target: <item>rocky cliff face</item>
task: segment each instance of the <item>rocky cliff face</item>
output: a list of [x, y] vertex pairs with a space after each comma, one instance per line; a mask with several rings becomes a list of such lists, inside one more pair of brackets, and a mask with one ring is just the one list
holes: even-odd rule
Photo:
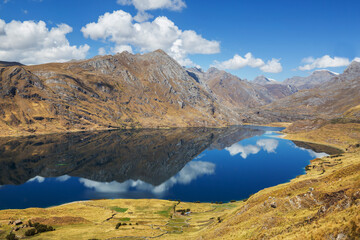
[[135, 55], [125, 52], [112, 56], [101, 56], [89, 60], [57, 64], [49, 64], [33, 66], [12, 66], [0, 68], [0, 128], [10, 135], [33, 133], [111, 128], [140, 127], [160, 127], [221, 126], [237, 123], [238, 114], [230, 109], [222, 108], [213, 96], [195, 80], [174, 60], [164, 52], [159, 50], [154, 52], [142, 55]]

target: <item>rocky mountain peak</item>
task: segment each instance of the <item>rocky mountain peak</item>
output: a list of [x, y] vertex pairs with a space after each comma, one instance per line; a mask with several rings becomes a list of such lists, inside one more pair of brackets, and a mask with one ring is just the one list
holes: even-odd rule
[[323, 69], [324, 70], [317, 70], [311, 73], [309, 76], [305, 77], [301, 77], [297, 76], [290, 78], [286, 79], [283, 83], [284, 84], [293, 86], [300, 90], [305, 89], [310, 89], [319, 86], [324, 85], [324, 84], [329, 82], [339, 74], [327, 70]]
[[353, 61], [344, 71], [344, 72], [341, 76], [341, 78], [346, 79], [344, 80], [349, 80], [354, 79], [360, 77], [360, 62], [356, 61]]
[[214, 67], [212, 67], [208, 69], [206, 73], [209, 74], [214, 74], [219, 73], [222, 71]]
[[276, 81], [272, 79], [270, 79], [264, 76], [265, 75], [261, 75], [257, 77], [253, 80], [253, 84], [254, 83], [261, 85], [271, 84], [276, 83]]
[[315, 76], [331, 76], [331, 77], [339, 75], [338, 73], [332, 72], [328, 70], [324, 69], [319, 69], [321, 70], [316, 70], [310, 75]]

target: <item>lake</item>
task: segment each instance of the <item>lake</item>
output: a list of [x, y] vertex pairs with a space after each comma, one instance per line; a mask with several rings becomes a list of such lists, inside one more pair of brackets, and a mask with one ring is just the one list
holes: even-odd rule
[[0, 209], [39, 207], [47, 207], [80, 200], [124, 198], [134, 199], [143, 198], [150, 198], [208, 202], [238, 200], [244, 199], [264, 188], [286, 182], [305, 172], [305, 168], [313, 158], [325, 156], [329, 153], [336, 153], [336, 150], [299, 142], [293, 142], [279, 137], [279, 128], [249, 126], [218, 128], [193, 128], [126, 130], [114, 131], [59, 134], [16, 138], [0, 138]]

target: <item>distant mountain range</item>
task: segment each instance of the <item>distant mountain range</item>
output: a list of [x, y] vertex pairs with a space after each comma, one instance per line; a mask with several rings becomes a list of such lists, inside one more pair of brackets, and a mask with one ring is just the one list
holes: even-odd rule
[[313, 119], [317, 118], [328, 119], [342, 118], [346, 117], [350, 121], [360, 122], [360, 63], [353, 61], [343, 73], [335, 76], [326, 72], [321, 72], [317, 71], [311, 75], [320, 76], [326, 75], [330, 77], [325, 82], [324, 78], [317, 78], [319, 83], [313, 88], [300, 91], [274, 102], [256, 109], [256, 114], [250, 114], [252, 117], [247, 121], [251, 122], [258, 121], [262, 122], [267, 121], [293, 121], [305, 119]]
[[328, 118], [337, 117], [350, 110], [354, 113], [354, 107], [360, 104], [359, 89], [360, 63], [354, 62], [340, 75], [324, 70], [316, 71], [307, 77], [296, 77], [285, 80], [283, 83], [260, 76], [252, 81], [244, 80], [224, 71], [212, 68], [205, 72], [196, 68], [185, 69], [162, 50], [141, 55], [124, 52], [116, 55], [98, 56], [88, 60], [30, 66], [24, 66], [19, 63], [0, 62], [0, 123], [1, 135], [21, 135], [54, 132], [120, 128], [133, 128], [219, 126], [233, 125], [248, 122], [286, 121], [299, 119], [319, 117]]
[[319, 86], [328, 82], [333, 78], [339, 75], [339, 74], [326, 70], [315, 70], [310, 76], [306, 77], [294, 77], [286, 79], [283, 83], [288, 85], [295, 86], [296, 88], [300, 90], [305, 89], [310, 89]]

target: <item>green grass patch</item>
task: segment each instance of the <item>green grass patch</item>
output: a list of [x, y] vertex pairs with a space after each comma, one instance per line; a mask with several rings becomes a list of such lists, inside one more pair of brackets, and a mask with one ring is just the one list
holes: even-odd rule
[[165, 217], [170, 217], [170, 212], [172, 211], [173, 207], [173, 206], [169, 207], [168, 209], [156, 212], [154, 213], [157, 214], [158, 214]]
[[231, 204], [216, 204], [218, 205], [213, 205], [213, 207], [218, 208], [233, 208], [237, 207], [237, 205]]
[[159, 211], [155, 213], [161, 215], [165, 217], [169, 217], [170, 216], [170, 212], [166, 210], [163, 211]]
[[124, 213], [129, 209], [127, 208], [122, 208], [115, 206], [111, 207], [110, 208], [110, 209], [117, 212]]
[[118, 220], [123, 221], [130, 221], [130, 218], [121, 218]]
[[178, 218], [174, 218], [170, 220], [171, 224], [172, 222], [177, 223], [183, 223], [187, 220], [185, 219]]

